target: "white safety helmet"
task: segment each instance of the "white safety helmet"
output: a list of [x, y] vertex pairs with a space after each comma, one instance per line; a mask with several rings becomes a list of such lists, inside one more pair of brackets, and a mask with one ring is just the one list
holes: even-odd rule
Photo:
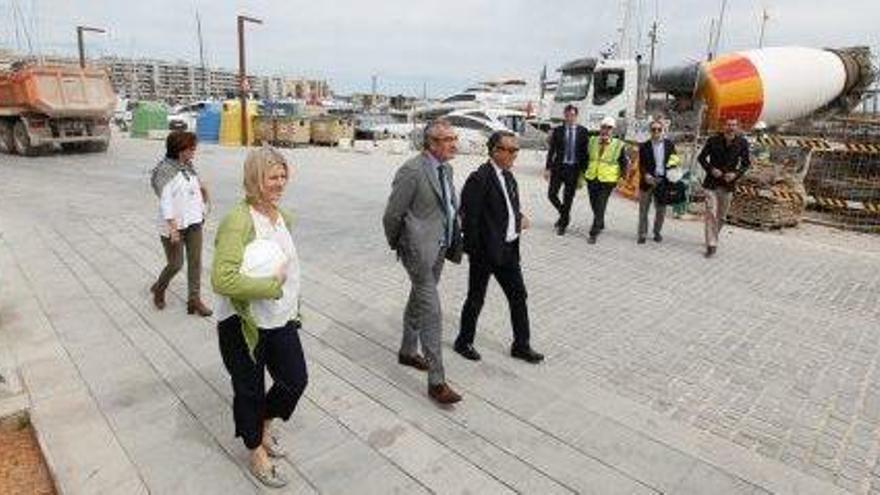
[[767, 129], [767, 124], [763, 121], [759, 121], [754, 124], [753, 129], [753, 130], [758, 131], [763, 131]]
[[607, 116], [602, 119], [600, 126], [605, 127], [609, 127], [613, 128], [616, 127], [616, 119], [611, 116]]
[[287, 261], [285, 255], [278, 244], [273, 241], [261, 239], [256, 239], [246, 246], [244, 252], [240, 272], [249, 277], [260, 278], [271, 277], [275, 275], [281, 267]]
[[684, 175], [684, 170], [680, 167], [672, 167], [666, 171], [666, 178], [669, 182], [674, 183], [681, 181]]

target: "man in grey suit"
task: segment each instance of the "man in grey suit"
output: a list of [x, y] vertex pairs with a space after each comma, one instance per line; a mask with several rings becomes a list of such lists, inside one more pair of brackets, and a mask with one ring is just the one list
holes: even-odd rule
[[[440, 301], [437, 288], [445, 258], [458, 263], [461, 259], [460, 227], [457, 212], [458, 204], [452, 178], [452, 168], [448, 162], [455, 156], [457, 136], [447, 120], [439, 119], [427, 124], [424, 133], [424, 151], [403, 164], [396, 173], [383, 219], [385, 235], [391, 249], [395, 250], [411, 281], [411, 289], [403, 317], [403, 336], [398, 358], [400, 364], [428, 371], [428, 395], [440, 404], [453, 404], [462, 398], [446, 384], [441, 351], [442, 326]], [[424, 357], [417, 353], [420, 341]]]

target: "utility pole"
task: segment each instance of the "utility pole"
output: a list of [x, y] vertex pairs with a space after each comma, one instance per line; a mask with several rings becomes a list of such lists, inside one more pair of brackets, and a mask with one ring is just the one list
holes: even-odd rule
[[197, 28], [199, 43], [199, 50], [200, 64], [202, 73], [201, 96], [203, 98], [207, 98], [207, 75], [205, 63], [205, 58], [203, 40], [202, 29], [199, 11], [197, 9], [196, 12]]
[[257, 24], [262, 24], [262, 20], [257, 19], [245, 16], [239, 15], [237, 19], [238, 42], [239, 48], [239, 65], [241, 116], [242, 138], [242, 146], [248, 146], [249, 142], [248, 135], [247, 97], [248, 89], [248, 84], [246, 72], [245, 44], [244, 37], [244, 23], [249, 22]]
[[758, 47], [761, 48], [763, 47], [765, 36], [765, 30], [767, 22], [770, 18], [766, 8], [762, 12], [762, 19], [760, 32], [759, 39]]
[[658, 22], [654, 20], [649, 34], [650, 44], [650, 55], [648, 77], [647, 93], [650, 97], [651, 89], [651, 81], [655, 64], [655, 53], [657, 42]]
[[80, 67], [83, 69], [86, 67], [85, 60], [85, 53], [84, 48], [83, 33], [87, 32], [106, 33], [106, 31], [102, 29], [98, 28], [83, 26], [77, 26], [76, 28], [77, 32], [78, 46]]

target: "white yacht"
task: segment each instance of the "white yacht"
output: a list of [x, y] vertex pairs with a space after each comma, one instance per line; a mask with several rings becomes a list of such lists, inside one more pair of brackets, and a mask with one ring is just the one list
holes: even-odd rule
[[516, 110], [532, 114], [537, 111], [540, 101], [540, 91], [536, 88], [532, 88], [526, 81], [518, 79], [500, 79], [481, 82], [458, 93], [449, 96], [437, 102], [418, 107], [414, 111], [415, 118], [419, 120], [427, 120], [448, 114], [453, 111], [487, 107]]

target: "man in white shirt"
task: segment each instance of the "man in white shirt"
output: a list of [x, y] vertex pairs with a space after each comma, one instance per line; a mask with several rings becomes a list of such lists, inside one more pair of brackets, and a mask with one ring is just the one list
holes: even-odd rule
[[663, 188], [667, 186], [666, 179], [666, 174], [671, 156], [676, 154], [674, 142], [664, 136], [664, 127], [662, 122], [658, 120], [653, 120], [650, 125], [651, 138], [639, 145], [639, 159], [638, 163], [640, 176], [639, 186], [640, 192], [640, 199], [637, 244], [645, 244], [648, 228], [648, 216], [651, 203], [654, 202], [655, 212], [653, 227], [653, 241], [662, 242], [662, 229], [665, 217], [666, 205], [663, 199], [658, 196], [658, 191], [662, 192]]
[[[551, 203], [557, 211], [559, 215], [555, 225], [557, 234], [563, 236], [570, 222], [570, 212], [575, 194], [578, 176], [583, 174], [586, 169], [588, 158], [587, 148], [589, 139], [589, 134], [586, 128], [577, 123], [578, 115], [578, 108], [573, 105], [566, 105], [564, 112], [564, 123], [551, 131], [549, 138], [549, 144], [543, 177], [549, 182], [548, 197]], [[563, 198], [560, 202], [559, 190], [563, 189]]]
[[530, 347], [530, 330], [526, 301], [527, 295], [520, 264], [519, 239], [523, 229], [529, 228], [529, 221], [521, 212], [517, 183], [511, 172], [519, 148], [514, 134], [506, 131], [497, 131], [489, 138], [488, 145], [490, 159], [470, 175], [465, 184], [461, 196], [461, 210], [464, 250], [469, 256], [469, 284], [467, 297], [462, 310], [460, 331], [453, 349], [467, 359], [476, 361], [482, 358], [473, 345], [477, 320], [483, 304], [490, 276], [495, 276], [509, 302], [514, 338], [510, 353], [513, 357], [537, 364], [545, 357]]

